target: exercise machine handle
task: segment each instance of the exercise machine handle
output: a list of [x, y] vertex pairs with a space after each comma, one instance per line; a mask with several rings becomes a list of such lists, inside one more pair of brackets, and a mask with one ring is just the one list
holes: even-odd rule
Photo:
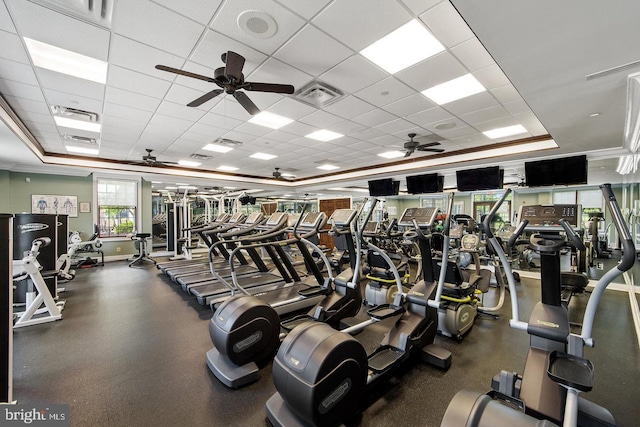
[[304, 215], [306, 211], [309, 207], [310, 203], [306, 202], [303, 206], [302, 210], [299, 217], [296, 222], [293, 229], [293, 234], [295, 238], [295, 239], [300, 240], [301, 238], [298, 233], [298, 228], [303, 219]]
[[559, 220], [560, 225], [562, 226], [570, 240], [570, 241], [575, 248], [580, 251], [586, 251], [586, 247], [581, 239], [573, 229], [565, 218]]
[[508, 241], [508, 248], [513, 248], [516, 243], [516, 242], [522, 234], [524, 231], [529, 222], [528, 220], [523, 220], [518, 226]]
[[599, 186], [605, 198], [607, 204], [612, 215], [612, 219], [622, 243], [623, 255], [620, 264], [616, 267], [621, 271], [626, 271], [632, 268], [636, 259], [636, 252], [634, 243], [632, 239], [631, 234], [625, 222], [614, 194], [611, 188], [611, 184], [606, 183]]
[[489, 213], [487, 214], [483, 223], [484, 231], [488, 238], [493, 238], [494, 236], [490, 226], [493, 219], [499, 209], [503, 203], [507, 198], [511, 192], [511, 189], [507, 189], [499, 200], [493, 207]]

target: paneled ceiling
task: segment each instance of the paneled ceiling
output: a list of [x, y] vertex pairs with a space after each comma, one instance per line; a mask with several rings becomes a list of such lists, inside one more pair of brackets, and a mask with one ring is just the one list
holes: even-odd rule
[[[602, 174], [614, 170], [616, 157], [629, 151], [623, 144], [627, 75], [640, 70], [639, 64], [588, 81], [584, 76], [640, 60], [636, 44], [640, 31], [633, 20], [640, 15], [640, 2], [565, 1], [512, 2], [505, 0], [389, 0], [383, 1], [347, 0], [106, 0], [90, 2], [63, 0], [2, 0], [0, 8], [0, 93], [6, 102], [2, 118], [18, 137], [0, 132], [0, 164], [3, 169], [55, 173], [104, 170], [136, 174], [165, 183], [184, 182], [201, 186], [230, 186], [302, 193], [335, 187], [362, 186], [369, 178], [439, 171], [451, 179], [453, 170], [498, 163], [507, 169], [505, 176], [520, 179], [524, 159], [586, 154], [590, 160], [590, 179], [624, 180], [615, 173], [605, 178]], [[243, 72], [247, 81], [292, 84], [297, 90], [313, 82], [322, 82], [339, 92], [339, 99], [319, 108], [294, 95], [245, 91], [260, 110], [286, 117], [293, 121], [277, 130], [249, 122], [252, 117], [230, 94], [222, 94], [194, 108], [185, 105], [217, 87], [212, 83], [157, 70], [157, 63], [210, 77], [223, 64], [221, 54], [234, 50], [246, 59]], [[376, 41], [413, 20], [431, 33], [445, 50], [392, 74], [360, 53]], [[32, 39], [108, 63], [105, 85], [36, 66], [24, 39]], [[420, 92], [470, 73], [485, 90], [440, 106]], [[61, 127], [54, 121], [52, 105], [93, 112], [102, 126], [99, 133]], [[409, 132], [441, 142], [442, 154], [416, 151], [409, 157], [390, 160], [378, 155], [390, 151], [402, 151]], [[198, 161], [198, 167], [147, 165], [140, 162], [150, 148], [159, 162]], [[525, 131], [512, 136], [491, 139], [482, 132], [521, 124]], [[232, 141], [233, 150], [223, 154], [202, 149], [206, 144], [221, 140]], [[69, 146], [84, 144], [99, 148], [98, 155], [78, 155], [67, 151]], [[325, 143], [306, 136], [320, 129], [344, 135]], [[97, 139], [97, 144], [77, 143], [65, 134]], [[84, 3], [106, 8], [106, 16], [82, 7]], [[275, 168], [296, 178], [272, 180]], [[266, 160], [249, 157], [257, 152], [277, 156]], [[409, 42], [398, 47], [420, 48], [420, 43]], [[229, 173], [219, 170], [223, 166], [237, 168]], [[317, 168], [324, 165], [336, 166], [332, 171]]]

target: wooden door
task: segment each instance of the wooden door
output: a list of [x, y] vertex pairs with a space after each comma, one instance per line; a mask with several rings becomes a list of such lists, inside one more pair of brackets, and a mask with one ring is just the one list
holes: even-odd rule
[[[325, 213], [328, 219], [331, 215], [337, 209], [346, 209], [351, 208], [351, 198], [341, 198], [339, 199], [327, 199], [319, 201], [319, 211]], [[334, 248], [334, 243], [333, 238], [326, 233], [322, 233], [320, 236], [320, 244], [325, 246], [329, 248]]]

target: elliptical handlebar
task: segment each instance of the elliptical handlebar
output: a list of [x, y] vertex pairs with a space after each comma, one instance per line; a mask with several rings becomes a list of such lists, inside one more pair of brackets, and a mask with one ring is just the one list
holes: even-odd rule
[[484, 231], [488, 238], [493, 238], [494, 236], [490, 226], [492, 221], [500, 207], [510, 194], [512, 189], [507, 189], [499, 200], [493, 207], [490, 212], [486, 216], [484, 220], [483, 225]]
[[298, 228], [303, 219], [304, 215], [306, 211], [310, 205], [310, 203], [306, 202], [303, 206], [299, 216], [293, 228], [293, 235], [297, 240], [301, 240], [301, 236], [300, 238], [298, 231]]
[[369, 198], [365, 198], [362, 203], [353, 222], [352, 222], [350, 226], [356, 238], [356, 256], [355, 269], [352, 280], [354, 284], [359, 282], [360, 278], [360, 267], [362, 260], [362, 242], [365, 225], [369, 220], [379, 199], [374, 198], [370, 209], [361, 227], [359, 224], [359, 217]]
[[509, 239], [507, 244], [509, 249], [513, 248], [517, 241], [524, 231], [526, 227], [529, 223], [529, 221], [525, 219], [518, 226]]
[[586, 251], [586, 248], [582, 240], [573, 229], [566, 219], [559, 219], [559, 224], [563, 227], [571, 243], [577, 250], [582, 251]]
[[617, 201], [609, 183], [606, 183], [599, 186], [605, 198], [606, 204], [607, 204], [612, 215], [612, 221], [615, 226], [622, 243], [623, 255], [620, 264], [616, 267], [621, 271], [626, 271], [633, 267], [636, 259], [636, 255], [635, 246], [630, 232], [625, 222]]

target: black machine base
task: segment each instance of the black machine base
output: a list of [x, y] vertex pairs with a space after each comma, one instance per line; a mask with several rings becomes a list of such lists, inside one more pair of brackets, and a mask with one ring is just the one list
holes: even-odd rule
[[433, 344], [429, 344], [422, 348], [421, 355], [421, 360], [439, 368], [444, 370], [448, 370], [451, 365], [452, 357], [451, 352], [437, 345]]
[[280, 394], [277, 392], [269, 398], [265, 405], [267, 416], [271, 424], [275, 427], [311, 427], [310, 425], [299, 418], [290, 410], [282, 398]]
[[206, 353], [206, 361], [209, 368], [212, 372], [222, 383], [231, 388], [239, 388], [257, 381], [259, 377], [257, 365], [252, 362], [239, 366], [234, 364], [220, 354], [215, 347]]

